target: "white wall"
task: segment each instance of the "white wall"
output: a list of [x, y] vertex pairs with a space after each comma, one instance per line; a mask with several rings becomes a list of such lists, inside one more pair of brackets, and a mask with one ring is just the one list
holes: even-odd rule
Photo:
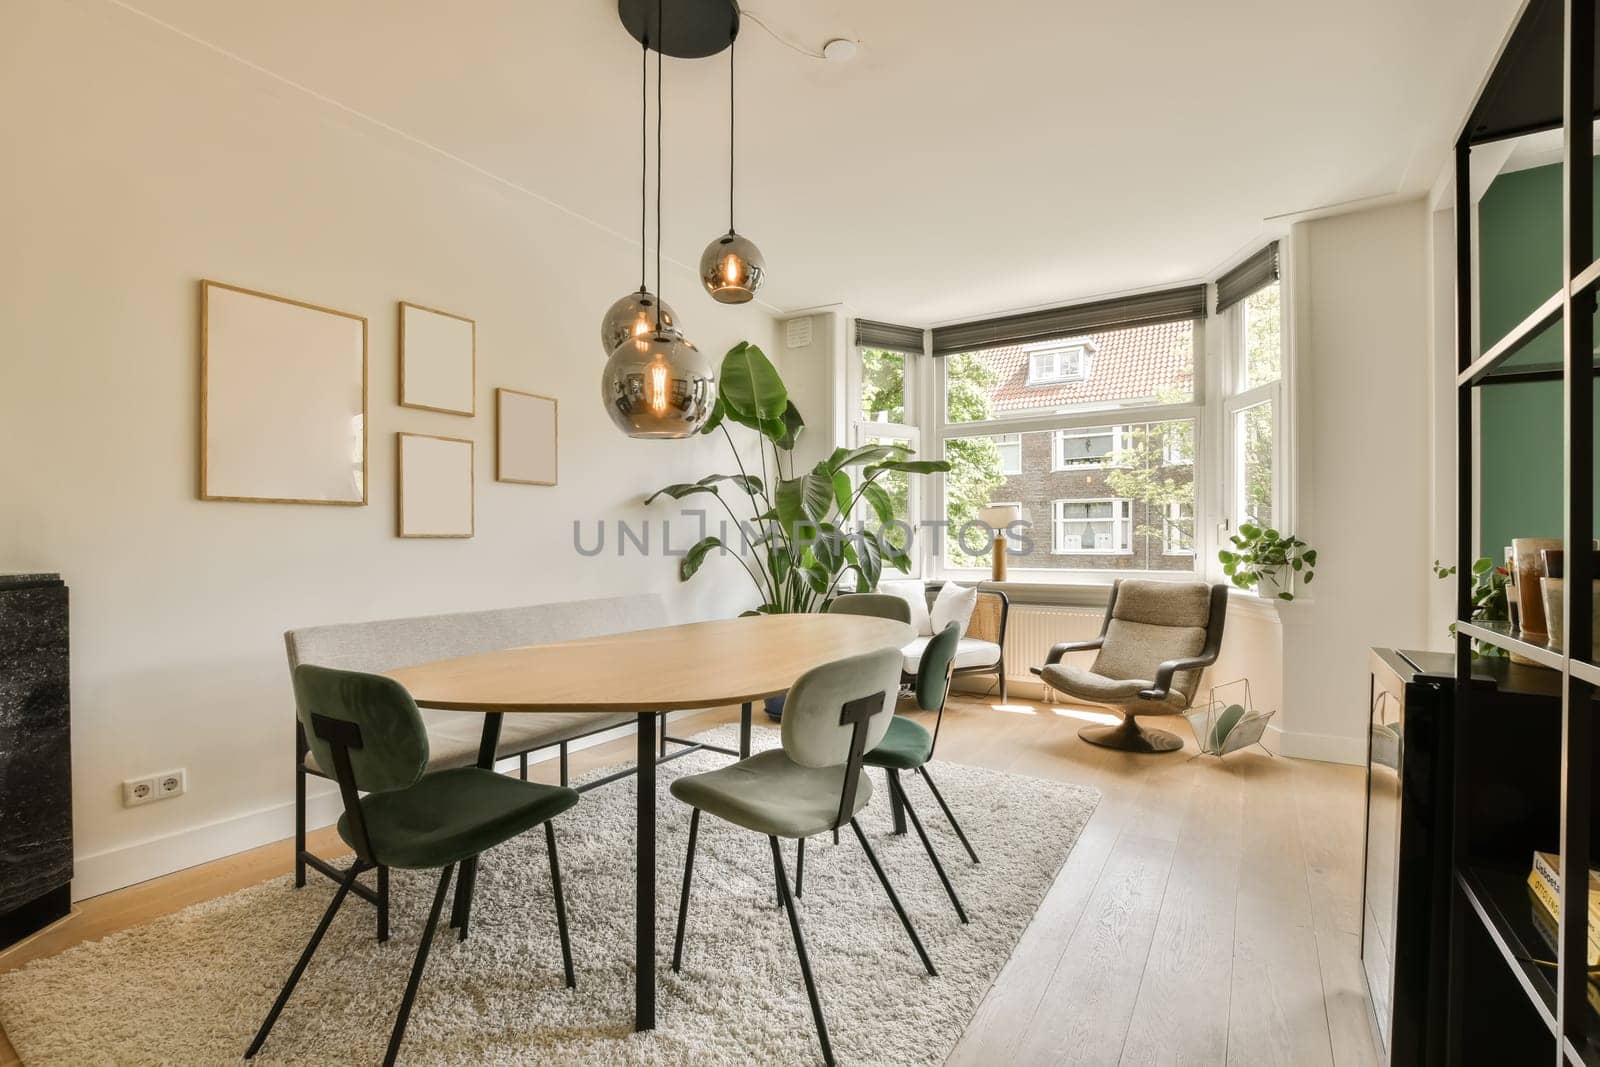
[[[573, 521], [641, 517], [644, 491], [726, 467], [722, 439], [632, 443], [615, 431], [600, 407], [598, 319], [611, 300], [635, 285], [636, 247], [571, 214], [98, 0], [12, 0], [0, 9], [0, 289], [0, 569], [60, 570], [72, 589], [75, 831], [80, 895], [288, 835], [291, 828], [291, 708], [280, 633], [292, 626], [659, 589], [680, 617], [731, 614], [748, 596], [735, 567], [712, 567], [680, 587], [672, 560], [614, 553], [583, 559], [573, 549]], [[364, 314], [370, 319], [370, 507], [344, 508], [201, 502], [196, 498], [198, 284], [204, 276]], [[401, 429], [471, 437], [478, 443], [477, 538], [463, 541], [404, 541], [394, 538], [394, 434]], [[472, 316], [479, 322], [478, 417], [472, 420], [396, 406], [396, 301], [406, 299]], [[492, 392], [499, 385], [546, 393], [561, 399], [560, 487], [545, 488], [494, 483]], [[694, 341], [716, 357], [742, 337], [779, 351], [773, 318], [758, 306], [725, 309], [699, 293], [690, 273], [670, 273], [666, 291]], [[188, 769], [189, 795], [132, 810], [119, 806], [122, 779], [182, 766]]]
[[1428, 647], [1428, 603], [1432, 589], [1430, 383], [1427, 207], [1422, 200], [1297, 224], [1291, 241], [1297, 315], [1297, 532], [1319, 550], [1317, 577], [1306, 598], [1283, 606], [1284, 696], [1281, 729], [1288, 754], [1353, 762], [1364, 760], [1367, 689], [1366, 650], [1373, 645]]

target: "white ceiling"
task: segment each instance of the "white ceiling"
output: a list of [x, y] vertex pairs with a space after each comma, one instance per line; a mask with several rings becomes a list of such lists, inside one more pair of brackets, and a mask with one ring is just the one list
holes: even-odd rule
[[[747, 20], [740, 46], [739, 227], [765, 250], [770, 277], [762, 299], [785, 310], [844, 300], [867, 316], [919, 325], [1204, 277], [1274, 230], [1270, 217], [1363, 198], [1425, 192], [1438, 174], [1457, 126], [1518, 5], [1518, 0], [1215, 0], [1201, 5], [1180, 0], [877, 0], [753, 0], [745, 6], [787, 37], [814, 49], [836, 35], [862, 42], [855, 60], [837, 65], [797, 55]], [[622, 234], [638, 227], [638, 47], [619, 26], [613, 0], [387, 0], [128, 0], [159, 20], [474, 164]], [[665, 255], [689, 264], [726, 223], [726, 60], [668, 61]], [[617, 291], [634, 285], [636, 265], [619, 252]], [[665, 296], [691, 282], [669, 276]]]

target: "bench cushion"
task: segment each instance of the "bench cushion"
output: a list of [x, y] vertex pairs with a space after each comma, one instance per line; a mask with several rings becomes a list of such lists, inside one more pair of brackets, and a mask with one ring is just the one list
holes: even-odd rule
[[[970, 638], [962, 638], [958, 643], [953, 663], [956, 669], [975, 667], [997, 666], [1002, 651], [997, 643]], [[903, 647], [904, 673], [916, 674], [924, 650], [932, 639], [931, 637], [919, 637]]]
[[[503, 649], [664, 626], [669, 622], [663, 599], [654, 593], [624, 596], [291, 629], [285, 636], [290, 671], [302, 663], [377, 673], [406, 666]], [[498, 754], [503, 757], [571, 739], [593, 731], [634, 721], [631, 714], [572, 712], [508, 714], [504, 717]], [[476, 761], [483, 719], [471, 713], [423, 709], [430, 740], [429, 770], [470, 765]], [[323, 773], [308, 756], [307, 769]]]

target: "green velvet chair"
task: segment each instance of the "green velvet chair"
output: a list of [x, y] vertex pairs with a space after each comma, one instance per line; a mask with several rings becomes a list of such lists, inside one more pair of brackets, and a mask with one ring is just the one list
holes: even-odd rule
[[803, 840], [849, 823], [929, 976], [938, 974], [856, 817], [870, 800], [873, 785], [862, 773], [863, 754], [880, 743], [893, 717], [902, 659], [898, 649], [882, 649], [826, 664], [803, 674], [788, 692], [782, 724], [782, 746], [716, 770], [680, 778], [671, 783], [671, 794], [692, 807], [672, 967], [680, 972], [700, 814], [705, 812], [768, 837], [780, 903], [786, 910], [824, 1059], [830, 1066], [834, 1059], [797, 912], [784, 867], [779, 838]]
[[829, 604], [827, 611], [831, 614], [844, 614], [885, 618], [909, 624], [911, 620], [910, 605], [901, 597], [879, 593], [850, 593], [835, 597]]
[[908, 817], [932, 863], [962, 923], [969, 922], [964, 907], [910, 801], [900, 777], [900, 771], [915, 772], [923, 779], [973, 862], [979, 863], [978, 856], [927, 770], [927, 765], [932, 758], [953, 674], [954, 659], [961, 636], [960, 624], [952, 623], [930, 640], [920, 660], [915, 682], [915, 698], [922, 711], [936, 711], [935, 727], [931, 733], [921, 723], [895, 715], [881, 743], [866, 753], [864, 763], [885, 770], [895, 832], [903, 835]]
[[[429, 753], [428, 735], [416, 704], [400, 684], [383, 676], [300, 664], [292, 677], [305, 736], [319, 765], [334, 768], [345, 810], [336, 829], [357, 857], [338, 885], [335, 895], [245, 1055], [249, 1060], [259, 1051], [359, 874], [377, 867], [381, 878], [389, 867], [442, 870], [387, 1050], [385, 1066], [395, 1063], [452, 875], [459, 863], [465, 884], [468, 868], [485, 851], [543, 823], [551, 868], [553, 895], [567, 987], [575, 985], [555, 836], [551, 820], [579, 802], [576, 791], [513, 779], [479, 767], [461, 767], [425, 774]], [[458, 883], [454, 924], [466, 938], [469, 898]], [[380, 941], [388, 932], [380, 922]]]

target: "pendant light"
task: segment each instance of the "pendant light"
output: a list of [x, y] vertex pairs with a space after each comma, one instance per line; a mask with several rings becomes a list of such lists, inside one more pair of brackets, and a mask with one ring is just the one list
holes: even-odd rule
[[[647, 128], [648, 97], [647, 92], [647, 70], [648, 44], [642, 41], [641, 62], [641, 186], [640, 215], [641, 225], [640, 248], [641, 253], [640, 284], [637, 291], [623, 296], [613, 303], [603, 318], [601, 332], [603, 350], [608, 357], [625, 340], [647, 336], [654, 330], [657, 298], [646, 288], [646, 200], [648, 151]], [[673, 326], [675, 315], [670, 307], [662, 307], [661, 320], [668, 328]]]
[[711, 296], [721, 303], [738, 304], [750, 301], [763, 284], [765, 271], [764, 257], [753, 242], [736, 232], [734, 224], [735, 99], [734, 60], [736, 38], [729, 43], [730, 130], [729, 147], [729, 228], [727, 233], [713, 240], [703, 252], [699, 264], [699, 273], [702, 283]]
[[[618, 344], [607, 361], [602, 379], [602, 398], [615, 425], [630, 437], [645, 439], [679, 439], [694, 436], [709, 418], [716, 396], [716, 381], [710, 360], [681, 335], [664, 313], [664, 301], [654, 300], [654, 329], [644, 335], [632, 334]], [[656, 270], [657, 294], [661, 289], [661, 219], [663, 139], [662, 54], [658, 49], [657, 93]], [[661, 26], [661, 0], [657, 2], [657, 27]]]

